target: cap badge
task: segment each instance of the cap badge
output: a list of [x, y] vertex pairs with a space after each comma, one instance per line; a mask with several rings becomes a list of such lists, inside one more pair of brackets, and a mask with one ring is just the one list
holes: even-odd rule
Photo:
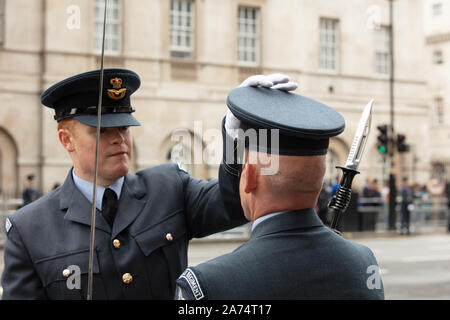
[[122, 79], [117, 77], [110, 79], [110, 84], [112, 85], [114, 89], [108, 89], [107, 91], [108, 97], [114, 100], [119, 100], [125, 97], [126, 92], [126, 88], [121, 88], [122, 84]]

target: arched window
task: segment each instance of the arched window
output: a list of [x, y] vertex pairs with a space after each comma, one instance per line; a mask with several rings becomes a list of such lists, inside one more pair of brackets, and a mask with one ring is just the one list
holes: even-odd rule
[[5, 130], [0, 127], [0, 187], [2, 192], [13, 196], [14, 195], [19, 192], [20, 187], [18, 183], [17, 152], [17, 147], [15, 142], [12, 136]]
[[444, 163], [440, 162], [435, 162], [433, 163], [432, 164], [432, 170], [431, 175], [432, 179], [437, 179], [437, 181], [441, 182], [445, 182], [446, 180], [446, 167]]
[[330, 184], [334, 182], [336, 178], [340, 175], [340, 171], [335, 167], [340, 164], [338, 162], [338, 157], [337, 153], [333, 150], [329, 148], [326, 158], [326, 171], [325, 175], [324, 180], [327, 184]]

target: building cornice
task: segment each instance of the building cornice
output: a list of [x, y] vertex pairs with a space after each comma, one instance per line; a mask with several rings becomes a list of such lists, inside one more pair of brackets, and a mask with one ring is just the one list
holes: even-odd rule
[[438, 34], [427, 36], [425, 39], [426, 44], [434, 44], [439, 43], [446, 42], [450, 41], [450, 33], [440, 33], [442, 34]]

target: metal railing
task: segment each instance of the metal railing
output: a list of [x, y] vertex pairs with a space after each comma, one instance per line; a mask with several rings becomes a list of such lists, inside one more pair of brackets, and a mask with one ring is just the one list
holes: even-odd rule
[[[414, 199], [414, 208], [410, 214], [410, 223], [411, 231], [418, 231], [429, 228], [446, 226], [448, 222], [449, 216], [448, 199], [445, 197], [431, 197], [427, 199]], [[388, 202], [381, 198], [370, 198], [358, 197], [357, 215], [362, 219], [370, 217], [373, 221], [373, 231], [388, 230], [389, 205]], [[6, 218], [22, 206], [23, 200], [19, 198], [8, 198], [0, 195], [0, 241], [6, 238], [5, 226]], [[251, 232], [251, 222], [242, 226], [206, 237], [205, 239], [218, 240], [248, 239]], [[396, 222], [397, 228], [400, 228], [401, 220], [401, 197], [398, 197], [396, 208]], [[352, 209], [348, 208], [347, 214]]]
[[23, 205], [23, 199], [19, 198], [11, 197], [7, 194], [6, 193], [2, 193], [1, 195], [0, 193], [0, 241], [4, 240], [6, 238], [6, 234], [5, 225], [7, 217], [11, 215], [13, 213], [19, 208]]
[[[447, 226], [449, 217], [448, 199], [443, 196], [441, 197], [429, 197], [425, 199], [417, 198], [413, 199], [413, 205], [410, 211], [410, 226], [413, 231], [430, 228]], [[370, 198], [358, 197], [358, 214], [376, 214], [376, 223], [375, 230], [388, 230], [389, 214], [389, 205], [388, 201], [381, 198]], [[397, 197], [396, 202], [396, 224], [398, 230], [401, 225], [401, 197]]]

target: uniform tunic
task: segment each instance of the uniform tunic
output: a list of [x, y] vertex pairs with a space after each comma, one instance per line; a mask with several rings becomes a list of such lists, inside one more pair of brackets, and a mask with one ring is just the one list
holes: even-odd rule
[[362, 245], [351, 242], [338, 235], [323, 224], [313, 209], [297, 210], [274, 215], [257, 224], [252, 232], [250, 240], [231, 253], [216, 258], [185, 270], [177, 281], [176, 299], [217, 299], [222, 300], [263, 299], [384, 299], [384, 292], [376, 260], [370, 249]]
[[[95, 241], [93, 299], [172, 299], [174, 295], [175, 281], [187, 265], [188, 241], [194, 237], [201, 237], [228, 229], [245, 223], [238, 192], [238, 179], [232, 167], [222, 164], [219, 169], [219, 180], [205, 181], [192, 178], [176, 164], [166, 164], [125, 175], [117, 212], [112, 229], [97, 209]], [[3, 299], [86, 299], [91, 217], [91, 203], [75, 186], [71, 171], [62, 186], [14, 213], [8, 220], [8, 238], [4, 247], [5, 267], [2, 277]], [[80, 273], [80, 286], [77, 290], [74, 274], [69, 272], [77, 268]]]

